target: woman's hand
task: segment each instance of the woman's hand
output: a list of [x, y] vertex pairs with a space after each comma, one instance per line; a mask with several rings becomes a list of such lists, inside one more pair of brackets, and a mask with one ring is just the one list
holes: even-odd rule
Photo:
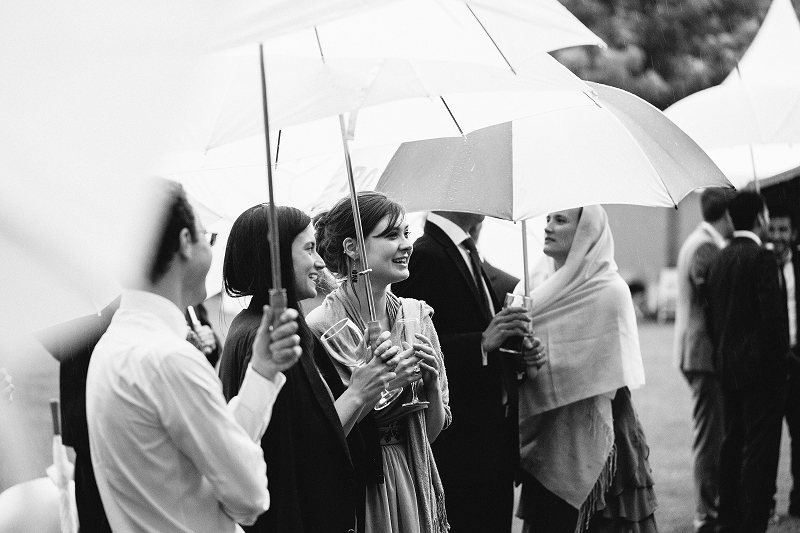
[[396, 374], [392, 371], [393, 365], [386, 363], [392, 361], [400, 350], [397, 346], [391, 346], [389, 339], [389, 332], [384, 332], [377, 340], [378, 345], [375, 351], [375, 356], [370, 358], [368, 363], [355, 367], [351, 375], [349, 389], [360, 397], [364, 405], [375, 406], [387, 384], [396, 378]]
[[439, 394], [439, 364], [431, 342], [428, 338], [421, 334], [416, 334], [417, 339], [421, 342], [413, 344], [415, 354], [418, 358], [419, 376], [423, 379], [423, 383], [430, 396], [433, 393]]
[[415, 347], [403, 341], [402, 344], [402, 350], [390, 362], [397, 362], [394, 369], [396, 376], [387, 386], [388, 390], [403, 388], [421, 377], [420, 373], [415, 372], [416, 364], [419, 359], [415, 354]]
[[297, 322], [298, 312], [290, 308], [285, 310], [280, 317], [277, 324], [273, 324], [273, 310], [266, 304], [263, 309], [263, 316], [254, 341], [251, 362], [254, 370], [268, 379], [273, 380], [278, 372], [291, 368], [298, 360], [303, 353], [299, 345], [300, 339], [296, 332], [298, 328]]
[[523, 341], [523, 356], [526, 366], [526, 370], [528, 377], [532, 379], [535, 378], [538, 373], [540, 368], [547, 362], [548, 358], [547, 354], [544, 349], [544, 346], [539, 338], [535, 337], [525, 337]]

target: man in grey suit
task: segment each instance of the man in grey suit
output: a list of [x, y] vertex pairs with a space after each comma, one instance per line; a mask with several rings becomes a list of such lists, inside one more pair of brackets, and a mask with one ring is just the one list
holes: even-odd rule
[[694, 431], [693, 453], [696, 512], [694, 526], [698, 533], [714, 531], [717, 517], [719, 456], [723, 435], [723, 403], [720, 383], [713, 364], [712, 346], [706, 326], [705, 311], [707, 300], [705, 285], [709, 267], [732, 234], [733, 226], [726, 207], [733, 193], [728, 190], [712, 188], [705, 190], [701, 197], [701, 208], [704, 219], [683, 244], [678, 259], [678, 292], [675, 322], [674, 358], [692, 390]]

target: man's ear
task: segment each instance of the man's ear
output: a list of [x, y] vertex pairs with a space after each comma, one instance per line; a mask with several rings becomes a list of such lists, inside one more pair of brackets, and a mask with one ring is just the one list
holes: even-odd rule
[[358, 250], [356, 240], [350, 237], [348, 237], [343, 240], [343, 249], [346, 255], [355, 261], [358, 255]]
[[193, 251], [193, 246], [194, 241], [188, 228], [183, 228], [179, 234], [179, 245], [178, 254], [181, 258], [186, 259], [191, 258]]

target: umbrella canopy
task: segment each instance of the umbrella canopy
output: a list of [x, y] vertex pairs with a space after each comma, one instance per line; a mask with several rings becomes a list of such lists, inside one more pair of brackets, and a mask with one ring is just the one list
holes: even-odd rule
[[599, 203], [616, 203], [674, 207], [687, 194], [696, 188], [712, 186], [729, 187], [730, 183], [698, 146], [659, 111], [642, 100], [624, 91], [599, 84], [590, 84], [594, 93], [565, 94], [560, 104], [538, 114], [476, 131], [463, 138], [449, 138], [403, 143], [382, 175], [376, 188], [400, 202], [410, 211], [426, 210], [467, 211], [509, 220], [523, 220], [557, 210]]
[[738, 65], [719, 86], [709, 88], [684, 98], [666, 110], [665, 114], [688, 133], [714, 160], [737, 187], [742, 187], [755, 178], [764, 178], [797, 166], [800, 162], [800, 24], [790, 0], [774, 0], [757, 35]]

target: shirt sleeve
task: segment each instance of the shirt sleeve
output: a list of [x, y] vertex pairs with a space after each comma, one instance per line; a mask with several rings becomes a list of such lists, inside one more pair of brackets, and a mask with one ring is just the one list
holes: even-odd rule
[[239, 395], [226, 404], [219, 379], [200, 353], [175, 352], [165, 357], [160, 362], [158, 377], [162, 382], [152, 384], [162, 422], [171, 439], [210, 483], [217, 499], [223, 509], [234, 521], [246, 525], [252, 524], [270, 505], [266, 466], [259, 441], [270, 420], [274, 401], [286, 378], [280, 373], [274, 384], [249, 368]]

